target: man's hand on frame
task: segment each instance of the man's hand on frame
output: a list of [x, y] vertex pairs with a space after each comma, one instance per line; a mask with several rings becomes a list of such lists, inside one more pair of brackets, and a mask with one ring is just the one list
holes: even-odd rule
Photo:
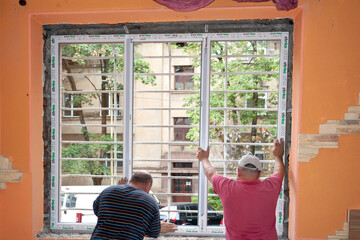
[[177, 230], [178, 230], [178, 228], [175, 224], [171, 223], [167, 223], [166, 220], [163, 220], [159, 223], [161, 223], [161, 231], [159, 232], [163, 233], [174, 232]]

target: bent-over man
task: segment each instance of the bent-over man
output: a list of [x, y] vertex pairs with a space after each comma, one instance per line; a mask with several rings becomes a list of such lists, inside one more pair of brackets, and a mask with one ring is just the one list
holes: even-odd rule
[[147, 171], [138, 171], [132, 176], [128, 185], [117, 185], [111, 186], [103, 190], [103, 191], [94, 202], [93, 207], [94, 212], [98, 219], [97, 224], [92, 235], [91, 240], [105, 240], [122, 239], [137, 240], [142, 239], [146, 236], [150, 237], [157, 238], [160, 232], [174, 232], [178, 228], [173, 224], [164, 222], [160, 222], [158, 204], [155, 200], [149, 193], [152, 186], [152, 177]]

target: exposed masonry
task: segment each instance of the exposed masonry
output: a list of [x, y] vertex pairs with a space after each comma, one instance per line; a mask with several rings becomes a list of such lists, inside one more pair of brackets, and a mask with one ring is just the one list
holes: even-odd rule
[[320, 124], [319, 129], [319, 134], [299, 134], [299, 162], [310, 162], [311, 159], [316, 157], [319, 152], [319, 148], [337, 148], [340, 135], [345, 134], [360, 134], [360, 93], [359, 95], [359, 102], [357, 106], [350, 106], [347, 113], [345, 113], [344, 120], [329, 120], [324, 124]]
[[343, 230], [338, 231], [337, 230], [335, 235], [329, 235], [327, 238], [327, 240], [348, 240], [349, 238], [349, 224], [348, 222], [344, 222]]
[[16, 169], [12, 169], [12, 164], [9, 159], [5, 157], [2, 155], [0, 155], [0, 190], [2, 190], [6, 188], [6, 183], [11, 182], [20, 182], [22, 177], [23, 173]]

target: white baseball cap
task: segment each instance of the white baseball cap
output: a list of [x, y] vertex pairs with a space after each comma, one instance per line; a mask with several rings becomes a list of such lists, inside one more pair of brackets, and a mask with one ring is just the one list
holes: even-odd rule
[[[262, 167], [261, 168], [261, 163], [258, 157], [254, 156], [249, 154], [250, 155], [246, 155], [241, 158], [238, 163], [238, 167], [240, 167], [250, 169], [261, 171]], [[251, 164], [255, 166], [256, 168], [257, 169], [246, 167], [247, 164]]]

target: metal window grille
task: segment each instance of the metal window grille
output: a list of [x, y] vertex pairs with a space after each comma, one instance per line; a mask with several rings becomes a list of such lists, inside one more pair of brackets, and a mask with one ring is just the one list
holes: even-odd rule
[[[120, 177], [130, 178], [131, 174], [138, 169], [145, 169], [152, 173], [154, 180], [152, 194], [164, 206], [161, 210], [161, 217], [181, 225], [176, 234], [224, 236], [225, 230], [220, 224], [223, 211], [208, 205], [208, 197], [215, 197], [195, 156], [197, 145], [205, 148], [210, 144], [212, 149], [210, 158], [217, 171], [227, 177], [236, 178], [234, 164], [245, 153], [261, 154], [265, 177], [269, 175], [274, 161], [269, 153], [271, 137], [285, 137], [286, 96], [288, 49], [288, 32], [269, 33], [189, 34], [52, 36], [52, 105], [54, 110], [52, 117], [52, 147], [51, 228], [55, 231], [92, 231], [96, 221], [89, 204], [106, 186], [116, 184]], [[186, 71], [176, 71], [176, 66], [190, 66], [193, 85], [190, 89], [185, 87], [178, 91], [175, 86], [177, 77], [189, 75]], [[176, 141], [175, 131], [179, 127], [186, 127], [190, 135], [189, 141]], [[283, 199], [278, 200], [277, 218], [281, 219], [283, 208]], [[79, 104], [75, 106], [65, 99], [70, 96], [77, 96]], [[76, 119], [64, 118], [69, 111], [79, 112]], [[179, 118], [192, 120], [180, 126], [172, 121]], [[282, 235], [282, 221], [278, 220], [277, 225], [278, 234]], [[76, 222], [76, 214], [82, 214], [82, 223]], [[85, 182], [90, 186], [77, 187]], [[190, 220], [186, 219], [185, 215], [194, 217]], [[198, 52], [187, 51], [186, 47]], [[185, 44], [177, 47], [179, 42]], [[185, 205], [178, 204], [187, 201]]]

